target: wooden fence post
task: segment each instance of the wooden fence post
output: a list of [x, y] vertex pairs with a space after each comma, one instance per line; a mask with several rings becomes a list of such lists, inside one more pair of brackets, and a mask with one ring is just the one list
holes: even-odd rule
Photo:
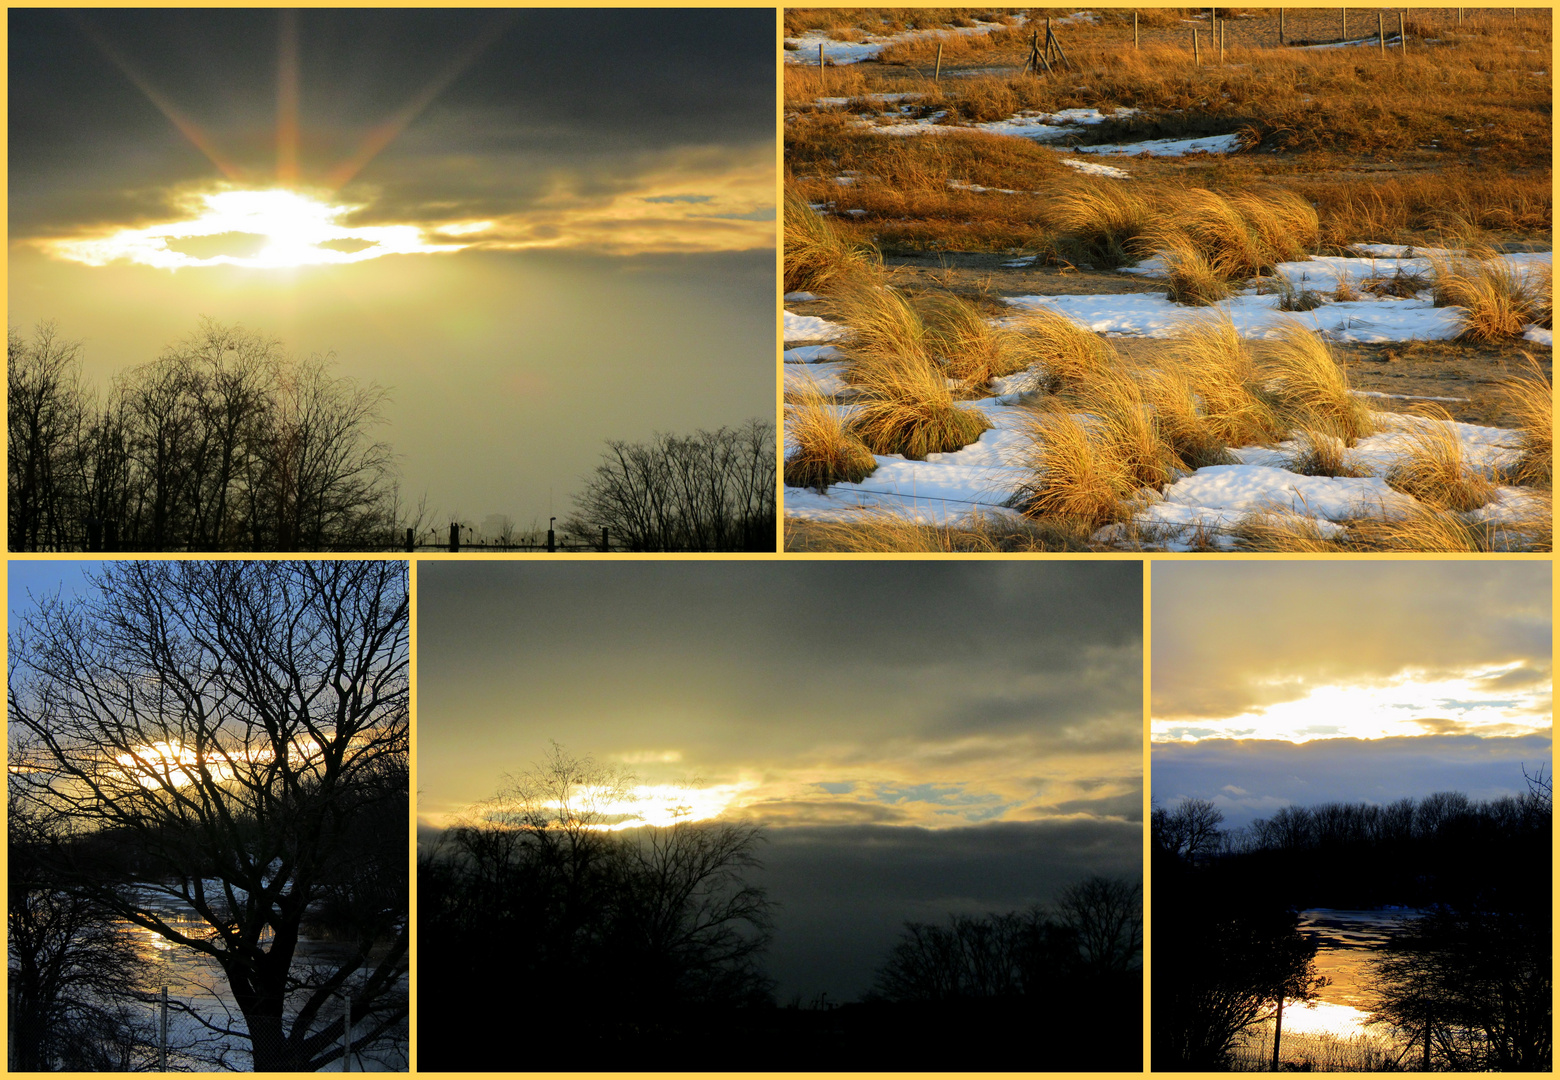
[[1347, 41], [1347, 36], [1346, 7], [1340, 9], [1341, 15], [1341, 27], [1340, 40]]
[[556, 537], [554, 527], [555, 517], [549, 519], [549, 527], [547, 535], [547, 552], [552, 553], [557, 552]]
[[610, 550], [609, 541], [609, 531], [607, 526], [603, 526], [601, 532], [601, 541], [602, 551], [606, 552]]
[[1400, 47], [1402, 58], [1406, 59], [1407, 44], [1405, 16], [1404, 12], [1399, 11], [1398, 16], [1399, 25]]
[[1134, 41], [1134, 46], [1135, 50], [1140, 48], [1139, 37], [1138, 12], [1134, 8], [1133, 17]]
[[451, 523], [449, 533], [449, 551], [457, 554], [460, 550], [460, 525], [457, 523]]
[[934, 72], [934, 82], [940, 81], [940, 69], [943, 51], [943, 43], [939, 41]]
[[818, 65], [821, 73], [824, 67], [824, 45], [821, 41], [819, 44], [818, 57]]
[[1382, 58], [1385, 58], [1384, 25], [1384, 21], [1382, 13], [1378, 12], [1378, 37], [1379, 51]]
[[1284, 9], [1280, 7], [1278, 12], [1279, 18], [1279, 43], [1281, 46], [1285, 44], [1285, 32]]
[[164, 984], [161, 988], [159, 1020], [159, 1040], [158, 1044], [159, 1054], [159, 1071], [167, 1072], [168, 989]]
[[411, 527], [407, 527], [406, 532], [405, 549], [408, 553], [415, 551], [414, 534], [414, 529]]
[[1200, 66], [1200, 53], [1198, 37], [1198, 28], [1192, 27], [1194, 59], [1194, 66]]
[[1222, 67], [1225, 60], [1225, 38], [1227, 23], [1227, 19], [1219, 22], [1218, 30], [1219, 36], [1219, 62]]

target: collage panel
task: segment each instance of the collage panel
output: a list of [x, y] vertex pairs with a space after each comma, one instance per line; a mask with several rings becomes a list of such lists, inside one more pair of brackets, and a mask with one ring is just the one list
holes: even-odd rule
[[407, 826], [410, 816], [410, 597], [406, 562], [75, 561], [11, 561], [8, 574], [7, 825], [9, 1072], [407, 1071], [410, 1061], [410, 926]]
[[1156, 562], [1152, 575], [1152, 1066], [1155, 1071], [1549, 1071], [1552, 1051], [1552, 566], [1548, 561], [1264, 562]]
[[[611, 564], [443, 561], [418, 567], [418, 1068], [433, 1070], [1140, 1071], [1142, 1066], [1142, 569], [1139, 563], [644, 561]], [[546, 1039], [513, 1039], [516, 1017], [546, 1017]]]
[[961, 9], [796, 7], [784, 10], [784, 528], [787, 551], [1546, 552], [1552, 544], [1552, 72], [1552, 9]]
[[761, 9], [108, 9], [9, 9], [9, 551], [28, 552], [776, 551], [775, 310], [776, 285], [775, 12]]

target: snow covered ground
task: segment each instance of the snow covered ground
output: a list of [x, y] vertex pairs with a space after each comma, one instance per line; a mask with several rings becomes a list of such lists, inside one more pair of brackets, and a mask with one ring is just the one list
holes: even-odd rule
[[[1324, 303], [1309, 311], [1283, 312], [1278, 294], [1249, 288], [1226, 300], [1203, 309], [1172, 303], [1164, 295], [1142, 293], [1012, 297], [1007, 303], [1022, 309], [1050, 308], [1103, 335], [1169, 338], [1183, 333], [1189, 320], [1207, 319], [1210, 315], [1228, 315], [1240, 333], [1247, 338], [1273, 337], [1282, 321], [1297, 320], [1333, 341], [1374, 343], [1413, 340], [1447, 340], [1457, 335], [1461, 308], [1434, 306], [1429, 288], [1430, 261], [1422, 257], [1316, 257], [1310, 261], [1279, 264], [1274, 276], [1288, 279], [1298, 290], [1314, 290], [1327, 299], [1345, 278], [1357, 289], [1371, 279], [1390, 279], [1399, 273], [1425, 275], [1426, 288], [1413, 298], [1380, 297], [1363, 291], [1357, 300]], [[1501, 258], [1528, 273], [1551, 264], [1552, 252], [1509, 254]], [[1163, 276], [1164, 262], [1154, 258], [1126, 272], [1151, 276]], [[1545, 338], [1550, 333], [1534, 326]]]
[[[785, 61], [792, 64], [817, 64], [821, 45], [825, 62], [839, 66], [877, 58], [888, 45], [946, 34], [968, 35], [989, 33], [1005, 28], [1002, 23], [985, 23], [977, 20], [972, 27], [909, 30], [883, 35], [863, 34], [863, 40], [855, 42], [832, 40], [825, 31], [810, 31], [798, 37], [786, 37], [787, 48], [784, 53]], [[1017, 16], [1017, 23], [1022, 24], [1025, 16]]]
[[[1197, 469], [1168, 485], [1162, 494], [1146, 490], [1132, 524], [1170, 550], [1234, 546], [1228, 530], [1255, 512], [1286, 512], [1311, 521], [1324, 535], [1342, 528], [1336, 523], [1359, 516], [1397, 517], [1413, 506], [1413, 499], [1387, 486], [1384, 475], [1407, 453], [1413, 427], [1430, 421], [1392, 413], [1375, 413], [1378, 431], [1347, 451], [1345, 460], [1361, 477], [1306, 477], [1288, 469], [1289, 462], [1302, 449], [1298, 442], [1233, 450], [1240, 463]], [[1025, 462], [1031, 447], [1018, 394], [1041, 373], [1033, 370], [997, 382], [995, 396], [971, 403], [994, 425], [975, 444], [916, 463], [897, 455], [877, 456], [878, 469], [858, 484], [838, 483], [824, 492], [786, 487], [785, 514], [815, 520], [849, 520], [863, 509], [886, 510], [921, 523], [952, 524], [973, 513], [1017, 516], [1006, 505], [1031, 477]], [[1020, 308], [1051, 307], [1099, 333], [1169, 338], [1185, 331], [1187, 320], [1227, 314], [1246, 338], [1272, 336], [1281, 319], [1298, 319], [1331, 340], [1369, 342], [1452, 338], [1460, 309], [1434, 307], [1427, 292], [1413, 299], [1374, 298], [1326, 304], [1309, 312], [1279, 312], [1277, 296], [1249, 290], [1213, 308], [1195, 309], [1173, 304], [1159, 294], [1012, 297], [1008, 302]], [[835, 398], [842, 416], [852, 411], [839, 347], [805, 343], [843, 340], [849, 329], [826, 320], [786, 313], [786, 390], [794, 392], [810, 385]], [[1280, 266], [1277, 272], [1306, 287], [1330, 293], [1342, 279], [1355, 283], [1403, 272], [1431, 272], [1428, 260], [1390, 245], [1361, 245], [1362, 257], [1328, 257]], [[1519, 456], [1517, 431], [1461, 423], [1451, 425], [1469, 465], [1492, 477]], [[1521, 488], [1499, 487], [1494, 500], [1473, 515], [1474, 520], [1514, 524], [1532, 516], [1536, 496]], [[1548, 265], [1552, 252], [1503, 256], [1519, 268]], [[1096, 534], [1100, 543], [1122, 540], [1128, 529], [1118, 524]], [[1155, 266], [1134, 268], [1152, 275]], [[1388, 395], [1361, 394], [1367, 400]]]

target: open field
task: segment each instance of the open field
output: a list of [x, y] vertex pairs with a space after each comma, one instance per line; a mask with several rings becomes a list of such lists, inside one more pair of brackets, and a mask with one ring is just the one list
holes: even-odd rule
[[[1549, 420], [1532, 402], [1547, 399], [1551, 316], [1549, 13], [1518, 9], [1413, 11], [1404, 50], [1391, 12], [1376, 39], [1376, 12], [1348, 12], [1349, 41], [1339, 44], [1339, 11], [1286, 12], [1282, 48], [1276, 11], [1220, 12], [1223, 64], [1207, 11], [1141, 11], [1134, 48], [1132, 11], [828, 11], [787, 13], [787, 487], [788, 547], [995, 548], [1526, 549], [1549, 546]], [[1049, 72], [1022, 71], [1049, 18], [1057, 38]], [[932, 529], [916, 536], [888, 527], [891, 517]], [[819, 460], [850, 461], [834, 483]]]

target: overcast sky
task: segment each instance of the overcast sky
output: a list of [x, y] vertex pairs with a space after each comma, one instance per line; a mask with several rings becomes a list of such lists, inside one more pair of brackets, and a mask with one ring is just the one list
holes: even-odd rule
[[1225, 811], [1228, 825], [1240, 825], [1285, 805], [1340, 800], [1383, 801], [1453, 789], [1484, 799], [1524, 790], [1522, 770], [1549, 764], [1552, 755], [1551, 568], [1547, 561], [1261, 562], [1156, 563], [1153, 576], [1152, 768], [1154, 797], [1166, 807], [1185, 797], [1210, 798]]
[[[608, 439], [715, 427], [773, 413], [774, 159], [774, 13], [768, 10], [91, 10], [10, 11], [10, 323], [24, 330], [45, 319], [82, 344], [89, 373], [98, 384], [192, 332], [202, 314], [274, 335], [297, 353], [336, 352], [342, 373], [393, 389], [386, 437], [402, 456], [405, 491], [470, 520], [507, 512], [524, 525], [562, 511]], [[257, 267], [274, 213], [209, 236], [191, 221], [234, 221], [207, 198], [292, 185], [336, 211], [308, 253], [362, 259], [353, 263]]]
[[1141, 569], [1139, 563], [815, 562], [459, 563], [423, 562], [418, 569], [418, 807], [425, 824], [438, 825], [541, 759], [554, 739], [572, 753], [630, 769], [647, 785], [688, 781], [711, 798], [712, 814], [766, 823], [765, 882], [782, 907], [769, 967], [782, 993], [850, 998], [865, 990], [903, 920], [942, 920], [950, 911], [1005, 911], [1052, 899], [1057, 889], [1094, 872], [1140, 877], [1142, 840]]

